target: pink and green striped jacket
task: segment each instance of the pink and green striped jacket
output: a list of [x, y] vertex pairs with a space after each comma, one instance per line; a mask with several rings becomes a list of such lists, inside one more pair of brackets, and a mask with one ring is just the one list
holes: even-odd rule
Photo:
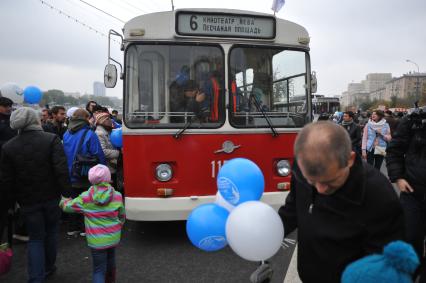
[[83, 214], [85, 219], [85, 229], [88, 246], [97, 249], [104, 249], [116, 246], [119, 243], [121, 235], [121, 229], [125, 221], [125, 213], [121, 194], [113, 189], [114, 188], [107, 183], [103, 183], [91, 186], [88, 190], [84, 192], [74, 199], [67, 199], [63, 198], [60, 203], [61, 208], [66, 212]]

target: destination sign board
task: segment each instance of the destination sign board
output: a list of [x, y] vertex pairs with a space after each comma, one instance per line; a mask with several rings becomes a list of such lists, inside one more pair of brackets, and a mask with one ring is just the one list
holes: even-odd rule
[[275, 38], [276, 28], [275, 30], [276, 22], [275, 17], [269, 16], [250, 15], [221, 13], [215, 13], [193, 12], [181, 11], [176, 14], [176, 33], [180, 35], [193, 36], [226, 37], [252, 38], [255, 39], [271, 39]]

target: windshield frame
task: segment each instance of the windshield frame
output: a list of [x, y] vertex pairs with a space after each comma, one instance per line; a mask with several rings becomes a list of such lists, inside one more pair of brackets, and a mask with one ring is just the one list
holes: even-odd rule
[[[124, 72], [123, 77], [123, 117], [122, 121], [127, 128], [137, 130], [168, 129], [181, 130], [186, 124], [186, 122], [180, 123], [157, 124], [155, 123], [141, 124], [137, 126], [128, 123], [127, 116], [129, 110], [128, 103], [129, 96], [127, 83], [129, 78], [128, 63], [127, 65], [129, 49], [134, 46], [150, 45], [151, 46], [179, 46], [208, 47], [214, 47], [218, 49], [222, 57], [220, 62], [222, 66], [220, 72], [223, 78], [219, 84], [220, 90], [220, 96], [218, 106], [219, 118], [217, 122], [210, 122], [202, 123], [193, 121], [188, 129], [219, 129], [225, 124], [226, 118], [226, 91], [225, 87], [226, 73], [226, 68], [225, 63], [226, 61], [224, 48], [221, 44], [217, 43], [194, 42], [190, 41], [181, 42], [171, 41], [160, 41], [140, 41], [130, 42], [125, 46], [124, 53], [124, 64], [123, 68]], [[181, 113], [187, 113], [186, 111]]]
[[[312, 106], [311, 100], [312, 96], [309, 85], [311, 68], [310, 67], [310, 56], [309, 49], [299, 48], [293, 46], [273, 45], [260, 45], [238, 43], [232, 45], [227, 54], [228, 81], [229, 87], [229, 91], [227, 112], [228, 122], [233, 128], [240, 129], [245, 129], [270, 128], [270, 127], [283, 129], [290, 128], [300, 128], [312, 121]], [[234, 114], [232, 110], [234, 105], [233, 98], [231, 93], [232, 89], [231, 85], [233, 80], [232, 73], [231, 59], [233, 50], [237, 48], [261, 49], [274, 50], [279, 50], [284, 51], [286, 50], [304, 53], [305, 72], [287, 77], [288, 78], [298, 77], [304, 74], [305, 78], [304, 84], [308, 86], [305, 91], [306, 105], [306, 112], [275, 112], [275, 115], [284, 118], [294, 116], [303, 116], [304, 122], [302, 126], [297, 126], [299, 125], [292, 126], [280, 124], [275, 124], [272, 120], [272, 126], [268, 125], [265, 117], [265, 125], [243, 125], [236, 123]], [[272, 112], [265, 111], [265, 115], [269, 116]], [[258, 118], [262, 117], [262, 114], [256, 114]], [[282, 77], [276, 81], [283, 81]], [[282, 115], [278, 115], [277, 113], [282, 113]]]

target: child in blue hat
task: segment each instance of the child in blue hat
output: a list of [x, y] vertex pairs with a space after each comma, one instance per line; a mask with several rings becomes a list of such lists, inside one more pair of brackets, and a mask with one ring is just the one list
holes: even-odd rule
[[385, 246], [384, 251], [382, 255], [376, 254], [364, 257], [348, 265], [342, 275], [342, 283], [412, 283], [412, 276], [419, 264], [419, 260], [412, 246], [402, 241], [394, 241]]

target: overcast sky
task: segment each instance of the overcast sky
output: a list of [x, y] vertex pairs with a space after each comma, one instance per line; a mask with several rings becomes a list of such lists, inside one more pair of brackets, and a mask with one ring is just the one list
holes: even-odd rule
[[[318, 93], [328, 95], [339, 95], [347, 89], [347, 84], [351, 82], [360, 82], [369, 73], [385, 72], [390, 73], [395, 77], [417, 69], [414, 64], [406, 62], [406, 58], [418, 63], [421, 72], [426, 72], [426, 0], [286, 0], [285, 4], [277, 16], [300, 24], [307, 29], [311, 37], [311, 51], [312, 69], [317, 72], [318, 84]], [[103, 81], [103, 70], [107, 60], [107, 38], [76, 22], [76, 19], [105, 34], [112, 28], [118, 31], [124, 26], [120, 21], [104, 15], [79, 0], [48, 0], [44, 1], [70, 16], [70, 18], [44, 4], [39, 0], [0, 0], [0, 86], [13, 81], [23, 88], [29, 85], [34, 85], [46, 90], [55, 88], [70, 92], [93, 93], [93, 81]], [[144, 13], [171, 10], [170, 0], [84, 0], [100, 8], [125, 21]], [[174, 0], [175, 8], [206, 7], [240, 9], [271, 13], [272, 0], [216, 0], [212, 1], [192, 0]], [[114, 89], [107, 89], [107, 95], [121, 96], [122, 88], [121, 84]], [[123, 57], [115, 43], [112, 47], [116, 58]]]

